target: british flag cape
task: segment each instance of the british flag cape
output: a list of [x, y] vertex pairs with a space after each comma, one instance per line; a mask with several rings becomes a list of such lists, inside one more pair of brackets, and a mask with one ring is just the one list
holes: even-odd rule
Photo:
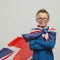
[[[49, 35], [50, 38], [51, 36], [51, 39], [56, 39], [56, 35], [55, 37], [56, 33], [55, 28], [51, 27], [48, 26], [47, 28], [43, 28], [43, 29], [37, 27], [32, 29], [32, 31], [31, 32], [26, 34], [22, 34], [22, 35], [26, 42], [27, 41], [28, 42], [29, 41], [39, 37], [40, 35], [48, 33]], [[54, 38], [52, 38], [52, 37], [53, 37]]]
[[[9, 42], [7, 45], [9, 46], [5, 48], [3, 48], [0, 50], [0, 60], [9, 60], [10, 59], [10, 60], [31, 60], [32, 59], [33, 51], [32, 52], [33, 48], [31, 49], [31, 47], [30, 44], [29, 44], [31, 42], [32, 39], [34, 41], [34, 39], [35, 39], [41, 36], [40, 35], [48, 33], [51, 40], [52, 39], [53, 40], [54, 39], [55, 40], [56, 39], [56, 33], [54, 28], [50, 28], [48, 27], [47, 29], [43, 29], [42, 31], [40, 28], [33, 28], [31, 32], [26, 34], [22, 34], [22, 37], [20, 36], [20, 37], [17, 37], [13, 39], [11, 42]], [[15, 47], [16, 50], [13, 49], [9, 47]], [[14, 55], [14, 53], [16, 54]], [[10, 59], [12, 57], [12, 59]], [[29, 43], [28, 42], [29, 42]], [[16, 52], [16, 53], [15, 52]], [[12, 56], [13, 56], [13, 57]]]

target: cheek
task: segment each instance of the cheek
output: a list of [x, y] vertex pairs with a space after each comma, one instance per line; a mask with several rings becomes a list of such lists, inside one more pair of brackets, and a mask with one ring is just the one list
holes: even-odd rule
[[45, 21], [43, 22], [47, 24], [49, 22]]
[[38, 23], [41, 21], [37, 20], [35, 21]]
[[42, 21], [47, 24], [49, 22], [47, 21]]

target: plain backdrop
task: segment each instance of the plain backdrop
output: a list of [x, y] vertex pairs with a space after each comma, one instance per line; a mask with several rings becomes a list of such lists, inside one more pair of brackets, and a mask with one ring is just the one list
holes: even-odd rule
[[50, 21], [49, 25], [56, 28], [57, 35], [56, 44], [55, 48], [53, 50], [55, 58], [55, 60], [60, 60], [60, 55], [59, 57], [60, 53], [60, 46], [59, 48], [60, 43], [60, 39], [59, 34], [60, 36], [60, 30], [59, 32], [60, 28], [60, 10], [59, 3], [60, 5], [60, 0], [0, 0], [0, 48], [5, 47], [3, 46], [7, 45], [8, 41], [9, 43], [10, 41], [18, 36], [21, 36], [21, 34], [26, 33], [28, 33], [31, 29], [32, 28], [36, 26], [37, 24], [35, 20], [37, 18], [35, 16], [37, 11], [42, 8], [44, 8], [49, 12], [50, 16]]

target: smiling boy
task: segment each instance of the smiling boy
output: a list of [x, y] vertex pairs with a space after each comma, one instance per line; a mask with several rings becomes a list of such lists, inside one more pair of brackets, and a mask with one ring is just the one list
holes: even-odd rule
[[54, 60], [54, 57], [52, 49], [54, 48], [56, 41], [56, 33], [55, 28], [48, 26], [49, 19], [50, 17], [49, 18], [49, 14], [45, 9], [41, 9], [36, 13], [36, 17], [37, 27], [33, 28], [30, 33], [26, 34], [24, 34], [22, 35], [24, 39], [28, 42], [29, 42], [30, 49], [33, 50], [33, 59], [31, 60]]

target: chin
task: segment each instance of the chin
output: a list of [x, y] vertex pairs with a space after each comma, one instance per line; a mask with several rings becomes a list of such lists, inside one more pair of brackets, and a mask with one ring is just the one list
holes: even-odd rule
[[45, 27], [48, 25], [40, 25], [40, 27], [44, 28]]

